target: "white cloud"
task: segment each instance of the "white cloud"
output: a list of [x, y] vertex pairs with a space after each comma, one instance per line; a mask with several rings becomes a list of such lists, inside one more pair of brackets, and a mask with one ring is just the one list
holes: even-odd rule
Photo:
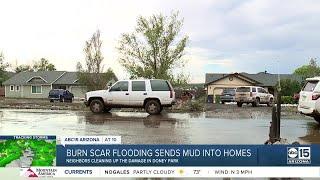
[[209, 49], [203, 48], [195, 47], [193, 48], [186, 48], [186, 54], [184, 58], [184, 59], [189, 60], [186, 62], [188, 62], [185, 68], [186, 71], [190, 73], [191, 78], [191, 82], [204, 82], [205, 78], [205, 74], [207, 71], [206, 67], [208, 67], [208, 65], [214, 65], [219, 66], [219, 67], [228, 69], [228, 72], [231, 72], [234, 67], [234, 62], [230, 59], [223, 59], [219, 58], [220, 54], [220, 53]]

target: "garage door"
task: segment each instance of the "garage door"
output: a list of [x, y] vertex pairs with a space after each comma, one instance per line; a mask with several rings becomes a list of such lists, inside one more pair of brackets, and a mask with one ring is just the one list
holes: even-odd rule
[[83, 87], [73, 86], [74, 87], [70, 87], [70, 92], [71, 92], [73, 93], [75, 98], [83, 98], [85, 97], [86, 89], [87, 88]]

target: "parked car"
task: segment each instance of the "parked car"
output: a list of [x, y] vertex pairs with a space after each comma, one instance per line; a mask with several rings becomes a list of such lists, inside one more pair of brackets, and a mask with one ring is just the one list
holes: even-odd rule
[[320, 87], [319, 80], [320, 82], [320, 77], [313, 77], [315, 78], [310, 78], [306, 79], [306, 83], [302, 89], [300, 93], [300, 95], [298, 107], [298, 111], [303, 114], [309, 116], [313, 117], [319, 124], [320, 122]]
[[107, 112], [114, 108], [130, 107], [135, 108], [145, 108], [146, 112], [150, 114], [158, 114], [162, 111], [163, 107], [168, 107], [172, 106], [175, 102], [175, 93], [169, 81], [157, 79], [152, 79], [150, 80], [122, 80], [117, 82], [106, 90], [102, 90], [87, 92], [85, 95], [85, 105], [90, 107], [90, 110], [95, 113]]
[[63, 102], [72, 102], [74, 97], [74, 95], [70, 92], [68, 90], [60, 89], [53, 89], [51, 90], [50, 90], [48, 98], [49, 98], [50, 102], [58, 101]]
[[297, 103], [299, 102], [300, 94], [298, 93], [294, 93], [293, 98], [292, 96], [294, 103], [298, 104]]
[[267, 91], [263, 88], [262, 87], [250, 86], [245, 86], [243, 87], [238, 87], [236, 90], [235, 100], [236, 100], [238, 107], [242, 107], [243, 102], [248, 104], [251, 103], [253, 107], [259, 106], [259, 104], [266, 104], [271, 107], [274, 101], [274, 96]]
[[223, 91], [220, 97], [220, 100], [223, 105], [226, 102], [235, 102], [235, 97], [236, 89], [232, 88], [225, 88], [227, 89], [223, 89]]

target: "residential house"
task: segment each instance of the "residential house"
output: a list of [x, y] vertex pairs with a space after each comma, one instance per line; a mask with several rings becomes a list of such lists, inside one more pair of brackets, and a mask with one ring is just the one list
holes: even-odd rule
[[[6, 96], [5, 95], [5, 88], [1, 83], [0, 85], [0, 97]], [[12, 72], [5, 71], [5, 76], [8, 78], [10, 78], [16, 73]]]
[[[206, 74], [205, 85], [206, 91], [207, 89], [208, 102], [214, 102], [217, 96], [221, 95], [222, 92], [224, 88], [236, 88], [242, 86], [260, 86], [264, 88], [270, 92], [270, 93], [274, 94], [274, 87], [277, 85], [278, 81], [278, 74], [272, 74], [265, 72], [261, 72], [256, 74], [242, 73], [233, 73], [229, 74], [217, 73], [208, 73]], [[283, 79], [287, 79], [298, 80], [296, 81], [301, 82], [303, 81], [302, 77], [296, 75], [290, 74], [280, 74], [280, 78]]]
[[74, 94], [75, 98], [84, 98], [84, 96], [87, 91], [85, 86], [81, 85], [78, 81], [77, 72], [55, 71], [40, 71], [36, 72], [21, 72], [15, 75], [3, 83], [5, 87], [5, 97], [16, 98], [47, 98], [50, 90], [53, 89], [64, 89], [68, 90]]

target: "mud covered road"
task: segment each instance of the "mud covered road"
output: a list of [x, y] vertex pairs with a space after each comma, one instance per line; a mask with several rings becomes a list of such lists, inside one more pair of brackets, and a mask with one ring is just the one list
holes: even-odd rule
[[[0, 109], [0, 135], [94, 135], [120, 135], [122, 138], [122, 143], [129, 144], [143, 143], [144, 144], [263, 144], [268, 138], [269, 128], [271, 117], [270, 108], [265, 107], [253, 108], [245, 107], [241, 109], [225, 106], [228, 108], [201, 113], [168, 113], [164, 112], [160, 115], [154, 116], [139, 112], [115, 112], [100, 114], [94, 114], [90, 112], [53, 110], [19, 109]], [[320, 143], [320, 127], [313, 119], [298, 115], [282, 115], [281, 128], [281, 137], [289, 140], [289, 142], [298, 141], [302, 143]]]

